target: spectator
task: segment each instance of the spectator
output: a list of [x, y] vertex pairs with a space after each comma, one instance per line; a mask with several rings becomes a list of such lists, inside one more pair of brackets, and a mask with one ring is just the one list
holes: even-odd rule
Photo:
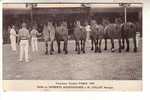
[[39, 33], [36, 29], [36, 26], [33, 26], [33, 28], [30, 33], [31, 35], [31, 43], [33, 53], [34, 51], [38, 51], [38, 44], [37, 35], [39, 35]]
[[20, 41], [20, 56], [19, 61], [23, 61], [23, 56], [25, 53], [25, 61], [28, 62], [29, 62], [29, 53], [28, 55], [29, 47], [29, 37], [30, 39], [29, 31], [26, 27], [26, 23], [22, 23], [22, 27], [19, 31], [19, 35], [18, 33]]
[[15, 26], [13, 24], [12, 27], [10, 30], [10, 39], [11, 47], [12, 51], [16, 51], [16, 39], [17, 33], [16, 35]]

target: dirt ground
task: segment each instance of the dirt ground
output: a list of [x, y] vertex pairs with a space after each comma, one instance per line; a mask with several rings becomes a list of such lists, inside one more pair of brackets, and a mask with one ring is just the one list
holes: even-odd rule
[[[37, 52], [32, 52], [31, 49], [31, 45], [30, 48], [30, 62], [26, 63], [27, 62], [20, 62], [18, 61], [19, 57], [19, 46], [17, 52], [13, 52], [10, 48], [10, 44], [3, 45], [3, 79], [8, 80], [141, 80], [142, 78], [142, 42], [140, 39], [139, 44], [138, 52], [136, 53], [133, 52], [133, 44], [131, 39], [130, 41], [130, 52], [125, 52], [125, 50], [120, 53], [116, 50], [113, 54], [110, 50], [110, 40], [108, 43], [108, 50], [106, 51], [103, 50], [104, 46], [104, 42], [103, 40], [102, 49], [102, 53], [93, 53], [95, 52], [90, 50], [91, 45], [89, 40], [87, 44], [86, 45], [86, 52], [87, 53], [78, 55], [74, 50], [75, 45], [74, 41], [69, 41], [68, 48], [69, 54], [65, 55], [64, 53], [58, 54], [57, 51], [57, 45], [58, 44], [54, 43], [55, 50], [54, 55], [46, 55], [44, 54], [45, 50], [45, 46], [43, 42], [39, 42], [38, 47], [39, 45], [39, 51]], [[115, 41], [115, 46], [117, 50], [118, 47], [118, 43], [119, 42]]]

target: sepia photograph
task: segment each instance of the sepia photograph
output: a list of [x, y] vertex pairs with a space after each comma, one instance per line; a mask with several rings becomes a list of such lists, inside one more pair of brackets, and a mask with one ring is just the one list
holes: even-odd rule
[[131, 81], [133, 80], [142, 81], [142, 42], [143, 32], [142, 34], [143, 2], [123, 3], [99, 3], [91, 2], [82, 3], [78, 2], [74, 3], [59, 3], [55, 2], [55, 3], [36, 2], [34, 3], [3, 3], [2, 15], [3, 19], [2, 41], [3, 59], [2, 63], [3, 73], [3, 80], [82, 80], [123, 80], [127, 80]]

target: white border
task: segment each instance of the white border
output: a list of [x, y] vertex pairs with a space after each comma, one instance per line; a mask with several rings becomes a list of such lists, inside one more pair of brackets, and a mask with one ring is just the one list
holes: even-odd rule
[[[143, 92], [139, 92], [133, 93], [133, 92], [128, 93], [128, 92], [123, 93], [117, 92], [83, 92], [55, 92], [47, 93], [35, 92], [29, 93], [25, 92], [21, 93], [15, 92], [1, 93], [0, 96], [0, 100], [2, 97], [2, 100], [26, 100], [30, 99], [41, 100], [114, 100], [112, 99], [117, 100], [115, 99], [122, 100], [145, 100], [149, 99], [150, 81], [150, 62], [149, 58], [150, 54], [150, 44], [149, 46], [150, 40], [150, 29], [149, 31], [150, 25], [150, 9], [149, 0], [145, 0], [144, 2], [143, 19], [143, 33], [144, 31], [143, 37], [144, 39], [143, 44], [144, 42], [143, 49], [143, 72], [144, 88]], [[2, 26], [2, 22], [0, 25], [0, 29]], [[0, 9], [2, 5], [0, 3]], [[1, 46], [2, 44], [0, 46]]]

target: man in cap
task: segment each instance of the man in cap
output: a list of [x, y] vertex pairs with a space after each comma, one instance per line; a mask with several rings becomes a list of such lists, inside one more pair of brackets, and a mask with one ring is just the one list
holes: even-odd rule
[[25, 53], [25, 61], [28, 62], [29, 61], [29, 57], [28, 53], [29, 49], [29, 37], [30, 39], [29, 31], [26, 27], [26, 23], [22, 23], [22, 27], [19, 31], [18, 37], [19, 37], [20, 42], [19, 46], [20, 44], [20, 56], [19, 61], [23, 61], [23, 56]]

